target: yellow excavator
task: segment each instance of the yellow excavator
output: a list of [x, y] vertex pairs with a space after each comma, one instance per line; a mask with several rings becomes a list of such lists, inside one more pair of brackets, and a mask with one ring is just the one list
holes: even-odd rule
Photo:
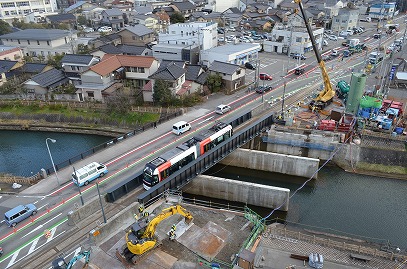
[[331, 103], [335, 95], [335, 91], [332, 86], [326, 69], [324, 61], [322, 59], [318, 49], [316, 45], [315, 39], [310, 26], [308, 22], [308, 18], [306, 16], [302, 2], [302, 0], [294, 0], [294, 2], [298, 4], [310, 38], [320, 69], [322, 74], [324, 89], [319, 93], [317, 97], [312, 100], [309, 105], [309, 108], [313, 110], [321, 110]]
[[131, 262], [135, 264], [141, 260], [148, 252], [160, 245], [156, 236], [155, 235], [156, 228], [159, 223], [172, 215], [179, 214], [185, 217], [185, 223], [189, 224], [193, 219], [192, 215], [181, 206], [180, 205], [176, 205], [165, 209], [163, 209], [161, 213], [156, 216], [149, 222], [144, 218], [140, 219], [132, 225], [130, 230], [126, 234], [126, 244], [122, 247], [121, 251], [117, 250], [115, 255], [123, 262]]

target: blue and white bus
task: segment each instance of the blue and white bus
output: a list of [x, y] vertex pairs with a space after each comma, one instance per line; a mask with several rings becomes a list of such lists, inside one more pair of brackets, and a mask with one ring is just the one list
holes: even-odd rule
[[92, 181], [97, 178], [102, 177], [108, 172], [106, 165], [95, 162], [93, 162], [77, 170], [72, 173], [72, 179], [75, 184], [79, 186], [87, 185]]

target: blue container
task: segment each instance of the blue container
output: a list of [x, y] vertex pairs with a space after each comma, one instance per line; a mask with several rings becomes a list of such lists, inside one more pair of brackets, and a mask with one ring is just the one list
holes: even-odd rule
[[398, 134], [402, 134], [404, 129], [405, 128], [400, 127], [396, 127], [394, 130], [394, 132]]
[[389, 130], [392, 124], [392, 120], [390, 119], [384, 119], [382, 123], [382, 128], [386, 130]]
[[370, 113], [371, 109], [370, 107], [365, 107], [367, 108], [362, 108], [362, 111], [365, 111]]
[[373, 112], [374, 114], [378, 114], [380, 110], [380, 108], [373, 108]]
[[370, 116], [370, 112], [365, 111], [361, 111], [361, 117], [365, 118], [369, 118]]

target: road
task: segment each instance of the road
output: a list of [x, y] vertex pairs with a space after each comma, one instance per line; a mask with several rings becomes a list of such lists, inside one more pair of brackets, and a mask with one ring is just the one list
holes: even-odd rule
[[[126, 139], [119, 143], [75, 164], [76, 169], [94, 161], [102, 162], [108, 165], [109, 173], [99, 181], [102, 195], [110, 187], [124, 180], [143, 169], [145, 163], [167, 150], [172, 148], [205, 129], [209, 128], [215, 120], [226, 121], [251, 110], [265, 102], [278, 111], [280, 106], [278, 100], [282, 100], [284, 80], [286, 84], [286, 97], [294, 92], [300, 92], [312, 87], [314, 94], [318, 93], [322, 80], [313, 52], [309, 52], [304, 63], [306, 73], [300, 76], [291, 73], [287, 74], [287, 68], [295, 67], [292, 58], [290, 61], [293, 66], [288, 66], [288, 56], [265, 53], [260, 53], [260, 72], [269, 74], [273, 76], [273, 81], [264, 81], [265, 85], [270, 84], [275, 89], [262, 95], [252, 91], [242, 90], [232, 95], [224, 96], [219, 94], [208, 97], [207, 102], [189, 110], [181, 117], [157, 126], [157, 129], [147, 130], [142, 134]], [[23, 260], [30, 254], [42, 249], [52, 248], [60, 238], [68, 237], [67, 212], [81, 205], [78, 189], [70, 180], [73, 169], [70, 167], [57, 172], [62, 186], [57, 186], [55, 174], [17, 195], [3, 195], [0, 199], [0, 213], [3, 214], [8, 210], [20, 204], [34, 203], [38, 209], [37, 215], [18, 224], [15, 229], [7, 227], [2, 220], [0, 228], [0, 246], [4, 248], [4, 253], [0, 260], [0, 268], [19, 268], [18, 263]], [[360, 53], [348, 58], [336, 58], [326, 64], [331, 80], [334, 85], [341, 79], [349, 80], [352, 71], [358, 71], [364, 69], [367, 60], [366, 53]], [[365, 40], [370, 49], [377, 47], [379, 43], [388, 45], [393, 41], [394, 36], [387, 37], [381, 40], [370, 39], [373, 31], [369, 30], [357, 38]], [[172, 124], [180, 120], [190, 121], [192, 127], [191, 131], [179, 137], [172, 134], [171, 129]], [[96, 184], [93, 182], [87, 186], [81, 188], [82, 198], [86, 202], [97, 196]], [[217, 105], [223, 103], [232, 106], [232, 111], [225, 115], [216, 115], [213, 111]], [[72, 255], [79, 251], [77, 246], [63, 251]], [[254, 71], [248, 71], [246, 81], [254, 81]], [[324, 51], [340, 46], [341, 40], [331, 44]], [[44, 233], [45, 229], [51, 232], [50, 238], [45, 238]], [[404, 32], [403, 28], [400, 33]]]

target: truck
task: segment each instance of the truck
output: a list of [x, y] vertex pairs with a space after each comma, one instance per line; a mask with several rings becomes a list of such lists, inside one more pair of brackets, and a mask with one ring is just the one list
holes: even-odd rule
[[381, 52], [374, 51], [369, 54], [369, 63], [376, 65], [377, 64], [383, 60], [383, 54], [379, 53]]
[[350, 47], [354, 47], [359, 44], [360, 44], [360, 40], [358, 39], [348, 39], [347, 41], [347, 45]]
[[300, 10], [309, 36], [311, 41], [312, 47], [316, 56], [318, 64], [320, 68], [323, 80], [323, 84], [324, 88], [319, 93], [309, 104], [309, 108], [313, 110], [321, 110], [331, 103], [335, 95], [335, 91], [332, 86], [325, 66], [325, 62], [322, 59], [318, 49], [316, 45], [315, 39], [303, 7], [302, 0], [294, 0], [295, 3], [299, 5]]
[[163, 209], [161, 213], [154, 217], [151, 221], [147, 222], [145, 218], [142, 218], [135, 222], [125, 236], [126, 242], [121, 248], [116, 251], [116, 255], [123, 264], [130, 263], [136, 264], [153, 250], [161, 244], [155, 234], [156, 228], [159, 223], [164, 220], [173, 215], [178, 214], [184, 216], [185, 221], [188, 225], [192, 221], [193, 217], [185, 208], [178, 204], [169, 208]]

